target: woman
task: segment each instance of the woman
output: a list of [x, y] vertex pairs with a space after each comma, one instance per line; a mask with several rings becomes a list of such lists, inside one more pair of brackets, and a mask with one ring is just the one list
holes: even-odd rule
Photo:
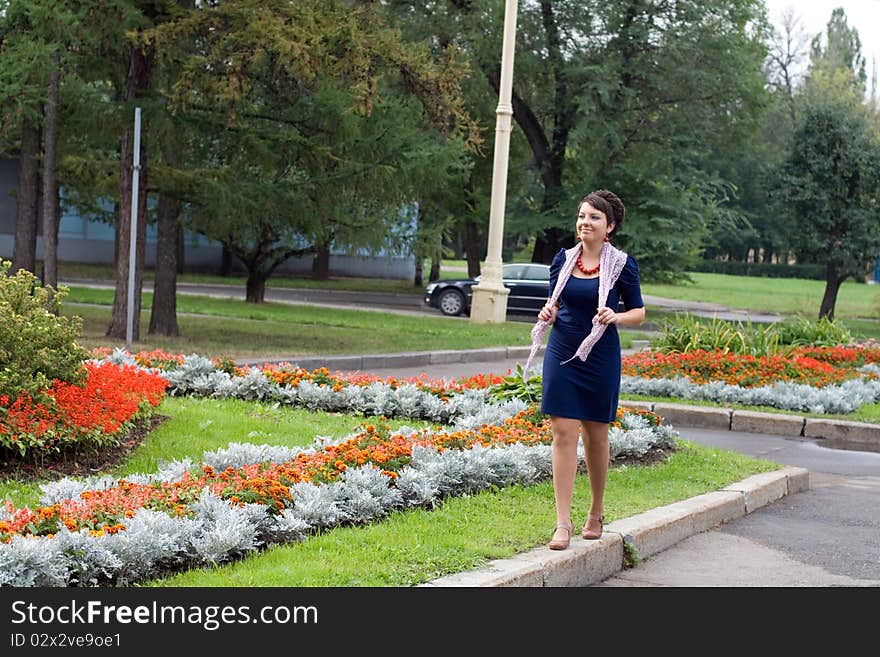
[[[632, 326], [642, 324], [645, 316], [636, 261], [609, 243], [609, 238], [618, 232], [624, 220], [625, 209], [619, 198], [609, 190], [597, 190], [584, 197], [579, 204], [576, 225], [578, 243], [571, 249], [559, 251], [551, 264], [550, 283], [551, 297], [538, 315], [539, 320], [532, 332], [534, 354], [548, 326], [553, 325], [543, 360], [542, 412], [550, 415], [552, 436], [552, 467], [557, 516], [556, 529], [548, 547], [557, 550], [568, 548], [573, 529], [570, 509], [577, 466], [577, 445], [579, 434], [583, 439], [592, 498], [589, 513], [581, 531], [584, 539], [598, 539], [602, 535], [604, 520], [604, 494], [609, 462], [608, 427], [616, 419], [621, 371], [621, 356], [617, 325]], [[627, 311], [617, 313], [621, 299]]]

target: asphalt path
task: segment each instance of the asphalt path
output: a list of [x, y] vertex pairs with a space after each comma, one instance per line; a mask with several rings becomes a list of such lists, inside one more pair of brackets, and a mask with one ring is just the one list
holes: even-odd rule
[[[697, 534], [594, 586], [613, 587], [880, 587], [880, 453], [829, 447], [826, 441], [761, 434], [679, 428], [682, 438], [701, 444], [731, 450], [784, 465], [802, 466], [810, 471], [810, 489], [781, 499], [711, 531]], [[453, 378], [481, 373], [505, 375], [515, 370], [519, 358], [489, 362], [457, 363], [410, 368], [397, 367], [371, 370], [381, 376], [418, 376], [424, 373], [433, 378]]]

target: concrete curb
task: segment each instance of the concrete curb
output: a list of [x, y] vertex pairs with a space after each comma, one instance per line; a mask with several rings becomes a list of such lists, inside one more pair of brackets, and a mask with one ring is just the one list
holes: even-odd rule
[[[466, 350], [453, 350], [360, 355], [291, 357], [280, 359], [249, 359], [237, 361], [239, 365], [274, 364], [287, 363], [309, 370], [324, 367], [330, 370], [366, 370], [382, 368], [426, 366], [436, 364], [490, 362], [529, 357], [530, 346], [509, 346]], [[541, 346], [537, 355], [543, 355], [545, 347]]]
[[652, 556], [691, 536], [743, 516], [786, 496], [809, 489], [809, 471], [803, 468], [785, 467], [775, 471], [754, 475], [722, 489], [656, 508], [634, 516], [608, 523], [600, 540], [584, 541], [576, 531], [568, 550], [554, 551], [542, 546], [508, 559], [495, 560], [486, 567], [442, 577], [419, 586], [426, 587], [582, 587], [600, 582], [631, 566], [632, 562]]
[[649, 410], [661, 416], [666, 424], [675, 427], [725, 429], [737, 432], [757, 433], [835, 441], [876, 450], [880, 449], [880, 424], [864, 423], [836, 419], [812, 418], [795, 415], [677, 404], [663, 402], [629, 401], [622, 398], [619, 405]]

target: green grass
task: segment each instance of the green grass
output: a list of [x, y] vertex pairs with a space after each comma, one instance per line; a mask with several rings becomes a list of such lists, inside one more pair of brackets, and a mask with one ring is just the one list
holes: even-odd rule
[[[456, 320], [438, 316], [402, 315], [353, 309], [349, 310], [273, 303], [249, 304], [242, 300], [179, 295], [177, 300], [178, 320], [183, 337], [171, 339], [147, 334], [152, 295], [144, 294], [140, 330], [141, 340], [133, 346], [136, 350], [158, 348], [185, 353], [192, 351], [208, 356], [229, 355], [233, 357], [285, 357], [293, 355], [368, 354], [396, 352], [462, 349], [529, 344], [530, 323], [512, 321], [494, 325], [477, 325], [466, 319]], [[122, 346], [124, 341], [113, 341], [103, 337], [109, 322], [113, 290], [73, 288], [62, 309], [65, 315], [75, 314], [84, 318], [83, 346]], [[71, 303], [103, 304], [104, 308], [76, 305]], [[194, 318], [186, 313], [202, 315]]]
[[[193, 570], [151, 582], [149, 586], [213, 587], [232, 586], [406, 586], [424, 582], [440, 576], [482, 566], [492, 559], [506, 558], [547, 542], [555, 520], [552, 482], [547, 481], [527, 487], [515, 486], [466, 497], [446, 499], [440, 509], [399, 512], [369, 526], [337, 528], [295, 544], [276, 546], [240, 561], [219, 567]], [[606, 493], [606, 518], [611, 521], [720, 488], [753, 474], [777, 469], [779, 465], [683, 441], [682, 448], [662, 464], [650, 466], [623, 466], [610, 469]], [[577, 476], [574, 515], [582, 521], [588, 509], [589, 487], [587, 476]]]
[[[728, 307], [788, 315], [801, 315], [811, 318], [817, 317], [825, 285], [824, 281], [804, 279], [777, 279], [694, 272], [689, 274], [693, 282], [674, 285], [643, 283], [641, 288], [645, 294], [683, 300], [717, 303]], [[410, 281], [345, 277], [334, 277], [328, 281], [314, 281], [309, 278], [289, 275], [279, 275], [270, 279], [269, 286], [280, 287], [409, 293], [420, 295], [424, 289], [420, 286], [414, 286]], [[880, 319], [880, 286], [869, 286], [848, 280], [841, 286], [835, 310], [837, 319], [852, 320], [867, 319], [875, 322]], [[110, 265], [75, 263], [59, 263], [60, 278], [86, 278], [104, 280], [115, 280], [115, 269]], [[179, 282], [229, 284], [244, 287], [245, 277], [241, 275], [226, 277], [208, 274], [186, 273], [178, 276]], [[466, 267], [466, 260], [443, 259], [441, 267], [441, 278], [465, 278], [467, 273], [448, 270], [452, 267]], [[518, 262], [523, 261], [529, 250], [525, 250], [513, 259]], [[153, 272], [149, 269], [145, 271], [145, 280], [152, 280]], [[869, 329], [880, 331], [873, 324]]]
[[[646, 294], [681, 300], [711, 302], [729, 307], [788, 315], [802, 315], [812, 319], [817, 318], [825, 287], [824, 281], [801, 279], [792, 279], [749, 277], [707, 273], [689, 273], [695, 283], [675, 285], [642, 283], [642, 291]], [[865, 319], [880, 320], [880, 286], [860, 284], [848, 279], [840, 288], [835, 309], [835, 318], [844, 320]]]
[[[207, 357], [228, 356], [235, 358], [283, 358], [306, 355], [373, 354], [417, 351], [458, 350], [507, 346], [529, 346], [531, 323], [518, 321], [489, 325], [437, 316], [410, 315], [274, 303], [250, 304], [242, 300], [222, 299], [192, 295], [179, 295], [177, 299], [178, 322], [182, 336], [175, 338], [147, 335], [152, 294], [144, 293], [140, 327], [141, 340], [132, 345], [133, 351], [159, 349], [180, 353], [198, 353]], [[82, 345], [89, 349], [100, 346], [124, 347], [124, 340], [111, 340], [105, 336], [110, 320], [114, 290], [72, 287], [62, 306], [62, 314], [81, 316], [83, 321]], [[643, 339], [645, 334], [621, 330], [621, 345], [629, 348], [633, 339]]]

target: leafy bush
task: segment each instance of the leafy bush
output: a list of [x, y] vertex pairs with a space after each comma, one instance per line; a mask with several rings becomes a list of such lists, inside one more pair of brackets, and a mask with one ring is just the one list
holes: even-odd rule
[[824, 317], [816, 322], [801, 318], [786, 321], [778, 325], [781, 344], [795, 346], [834, 346], [850, 344], [854, 342], [854, 336], [843, 326]]
[[58, 316], [59, 305], [68, 291], [63, 287], [56, 291], [49, 287], [40, 286], [37, 278], [31, 273], [22, 269], [12, 276], [7, 276], [12, 262], [0, 260], [0, 371], [0, 394], [14, 401], [24, 390], [34, 399], [42, 399], [55, 379], [71, 383], [83, 383], [86, 373], [83, 364], [90, 354], [75, 342], [81, 332], [82, 319]]
[[660, 322], [659, 328], [661, 335], [653, 341], [652, 345], [656, 350], [667, 353], [684, 353], [700, 350], [757, 356], [770, 355], [800, 346], [835, 346], [853, 343], [854, 339], [851, 333], [844, 327], [826, 319], [815, 321], [799, 318], [778, 323], [758, 324], [726, 321], [715, 318], [708, 320], [699, 319], [686, 312]]
[[503, 378], [501, 382], [490, 387], [488, 392], [490, 398], [499, 401], [507, 401], [513, 399], [517, 399], [526, 403], [533, 403], [541, 399], [542, 389], [542, 376], [534, 375], [525, 380], [522, 365], [518, 363], [515, 373]]
[[744, 324], [740, 322], [733, 323], [715, 318], [709, 321], [699, 319], [689, 313], [684, 313], [662, 321], [657, 325], [661, 335], [652, 342], [652, 346], [659, 351], [667, 353], [684, 353], [700, 350], [759, 356], [774, 353], [780, 349], [780, 339], [778, 329], [774, 324], [762, 325], [755, 325], [750, 321]]

